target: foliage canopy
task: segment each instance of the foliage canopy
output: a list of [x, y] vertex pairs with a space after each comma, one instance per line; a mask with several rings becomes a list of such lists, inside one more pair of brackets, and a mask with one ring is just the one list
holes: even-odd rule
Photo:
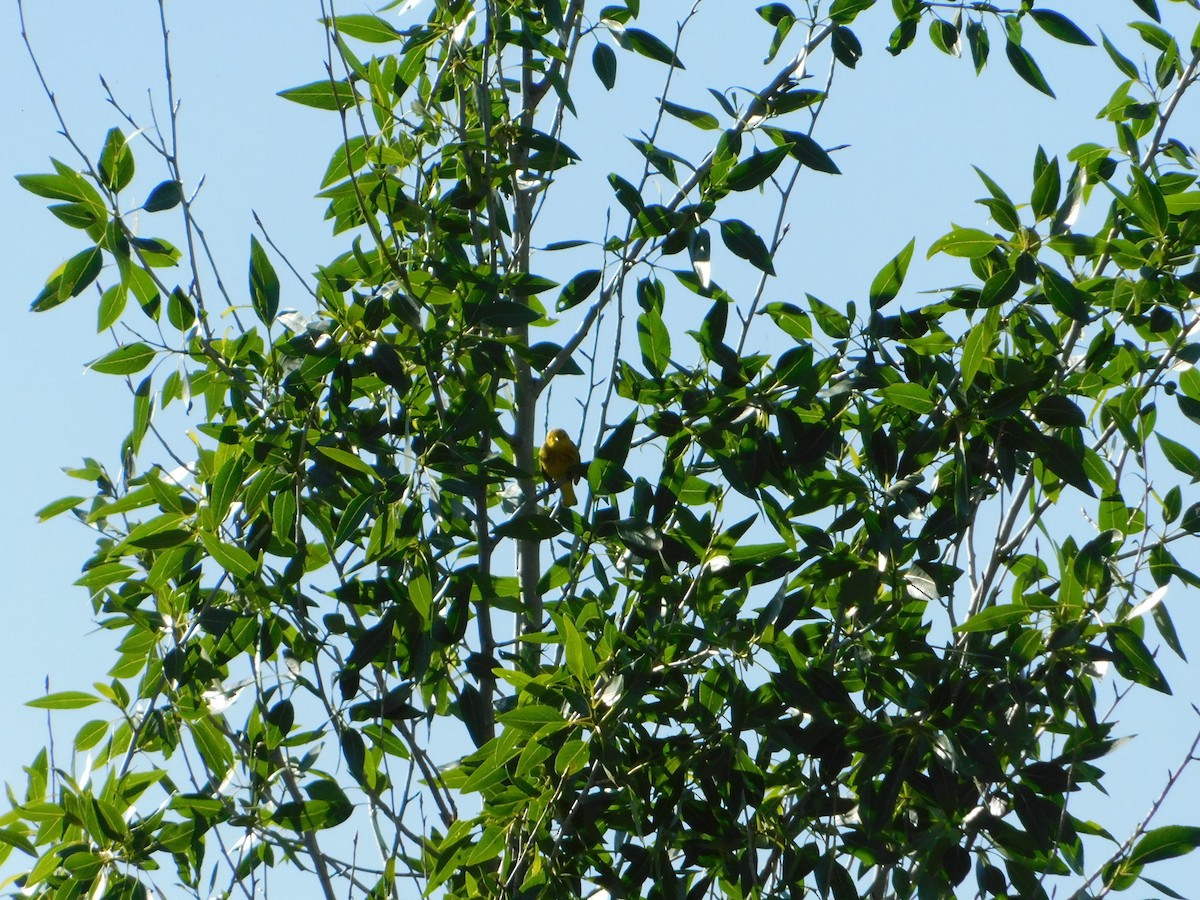
[[[1144, 65], [1100, 37], [1120, 79], [1106, 110], [1114, 145], [1079, 144], [1061, 161], [1038, 149], [1027, 199], [983, 174], [979, 221], [950, 229], [927, 250], [959, 259], [965, 282], [917, 299], [903, 285], [916, 246], [847, 251], [878, 270], [864, 303], [780, 297], [774, 277], [797, 184], [840, 174], [836, 151], [815, 127], [862, 55], [859, 16], [893, 17], [889, 53], [906, 52], [919, 36], [982, 69], [994, 45], [1025, 83], [1052, 96], [1025, 32], [1090, 47], [1094, 39], [1063, 14], [1036, 3], [765, 4], [756, 11], [771, 75], [755, 90], [711, 84], [707, 109], [679, 103], [691, 30], [706, 27], [700, 2], [656, 34], [634, 0], [599, 8], [579, 0], [429, 0], [405, 29], [392, 16], [325, 12], [328, 71], [280, 96], [329, 113], [340, 129], [319, 190], [345, 252], [302, 276], [265, 231], [251, 238], [245, 287], [209, 271], [192, 188], [179, 175], [173, 129], [108, 133], [94, 158], [63, 128], [79, 158], [18, 180], [83, 240], [32, 302], [38, 312], [92, 292], [117, 345], [90, 366], [129, 383], [134, 419], [115, 472], [90, 459], [70, 473], [96, 490], [50, 504], [42, 518], [70, 512], [99, 533], [80, 580], [102, 625], [123, 635], [108, 681], [33, 701], [49, 709], [108, 708], [76, 733], [68, 769], [40, 754], [0, 823], [0, 858], [22, 861], [22, 890], [36, 897], [143, 897], [170, 883], [192, 895], [252, 895], [271, 866], [296, 866], [327, 896], [439, 896], [890, 897], [1101, 895], [1149, 880], [1147, 865], [1194, 849], [1200, 828], [1143, 824], [1126, 840], [1072, 814], [1070, 795], [1102, 784], [1114, 723], [1095, 701], [1109, 667], [1136, 689], [1168, 690], [1146, 632], [1184, 654], [1162, 597], [1169, 583], [1200, 584], [1182, 552], [1200, 531], [1200, 502], [1185, 506], [1184, 485], [1200, 479], [1200, 457], [1173, 428], [1200, 421], [1197, 159], [1171, 119], [1200, 66], [1200, 50], [1161, 27], [1155, 0], [1135, 0]], [[653, 64], [662, 86], [649, 120], [628, 136], [641, 166], [617, 172], [589, 153], [587, 103]], [[535, 474], [547, 421], [583, 438], [581, 507], [567, 508]], [[135, 201], [135, 152], [150, 150], [169, 176]], [[308, 313], [282, 307], [285, 265], [312, 297]], [[159, 431], [168, 411], [189, 417], [188, 443]], [[165, 235], [135, 234], [132, 213]]]

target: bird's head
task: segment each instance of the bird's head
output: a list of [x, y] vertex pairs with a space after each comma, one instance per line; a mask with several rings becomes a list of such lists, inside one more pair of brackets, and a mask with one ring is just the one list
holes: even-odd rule
[[553, 448], [565, 445], [570, 443], [570, 438], [564, 429], [558, 428], [552, 430], [547, 434], [546, 443]]

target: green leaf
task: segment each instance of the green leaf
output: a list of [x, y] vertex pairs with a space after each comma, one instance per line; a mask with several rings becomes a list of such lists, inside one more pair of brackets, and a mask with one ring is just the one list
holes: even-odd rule
[[510, 520], [499, 524], [495, 530], [496, 536], [510, 538], [518, 540], [531, 540], [538, 541], [551, 539], [562, 533], [563, 527], [559, 522], [546, 514], [538, 512], [517, 516]]
[[248, 552], [241, 548], [224, 542], [208, 532], [201, 532], [200, 537], [206, 549], [216, 563], [226, 571], [235, 576], [243, 578], [252, 578], [258, 570], [258, 563]]
[[135, 165], [133, 154], [127, 144], [124, 136], [118, 128], [111, 128], [107, 134], [99, 160], [99, 172], [101, 181], [113, 192], [120, 192], [133, 178]]
[[1031, 197], [1031, 206], [1038, 222], [1055, 214], [1061, 192], [1061, 176], [1057, 158], [1047, 163], [1042, 169], [1036, 180]]
[[281, 91], [276, 95], [299, 104], [319, 109], [334, 111], [341, 109], [348, 109], [355, 104], [358, 98], [350, 84], [345, 81], [332, 82], [328, 79], [324, 79]]
[[28, 702], [24, 705], [35, 708], [54, 710], [70, 710], [84, 708], [101, 702], [100, 698], [94, 695], [77, 691], [66, 691], [47, 695]]
[[1167, 437], [1159, 432], [1155, 434], [1165, 457], [1172, 466], [1180, 472], [1190, 477], [1193, 484], [1200, 479], [1200, 457], [1190, 448]]
[[1040, 450], [1038, 458], [1048, 470], [1063, 481], [1090, 496], [1095, 496], [1095, 491], [1083, 465], [1083, 450], [1071, 446], [1061, 439], [1052, 435], [1045, 435], [1040, 440]]
[[14, 177], [24, 189], [34, 194], [48, 199], [87, 203], [103, 211], [105, 207], [100, 195], [75, 172], [68, 174], [36, 174], [18, 175]]
[[774, 3], [759, 7], [756, 12], [768, 22], [776, 27], [764, 63], [768, 64], [774, 60], [783, 43], [796, 23], [796, 19], [789, 7], [781, 3]]
[[1139, 77], [1137, 66], [1129, 59], [1121, 54], [1101, 30], [1102, 40], [1102, 44], [1107, 53], [1114, 64], [1123, 75], [1128, 79], [1137, 80]]
[[129, 375], [143, 370], [154, 358], [156, 354], [155, 349], [144, 343], [136, 342], [118, 348], [102, 357], [90, 363], [88, 367], [95, 371], [105, 374], [118, 375]]
[[1156, 0], [1133, 0], [1134, 4], [1144, 11], [1148, 15], [1157, 22], [1161, 22], [1161, 16], [1157, 6]]
[[1195, 423], [1200, 424], [1200, 401], [1187, 396], [1185, 394], [1177, 392], [1175, 395], [1180, 411], [1189, 419]]
[[178, 261], [181, 255], [179, 249], [164, 239], [152, 238], [130, 238], [129, 242], [147, 266], [157, 268], [174, 266]]
[[160, 183], [151, 191], [142, 207], [146, 212], [155, 212], [169, 210], [183, 201], [183, 192], [181, 183], [174, 180], [168, 180]]
[[685, 68], [670, 47], [656, 36], [644, 30], [637, 28], [627, 28], [616, 34], [616, 38], [622, 47], [633, 51], [647, 58], [681, 69]]
[[119, 319], [126, 306], [128, 292], [124, 286], [119, 282], [106, 289], [102, 294], [97, 313], [97, 331], [103, 331], [113, 326]]
[[986, 64], [990, 50], [990, 39], [984, 26], [978, 21], [974, 19], [968, 19], [966, 26], [966, 33], [974, 67], [977, 75], [981, 73]]
[[1011, 604], [1005, 604], [990, 607], [972, 616], [956, 628], [955, 631], [965, 633], [990, 632], [1006, 630], [1009, 626], [1020, 623], [1028, 618], [1032, 612], [1028, 607]]
[[332, 461], [349, 469], [361, 473], [375, 480], [379, 477], [375, 469], [358, 455], [349, 451], [334, 447], [318, 445], [314, 449]]
[[1061, 41], [1083, 46], [1094, 46], [1094, 41], [1067, 17], [1055, 11], [1034, 9], [1029, 12], [1034, 21], [1047, 33]]
[[808, 293], [807, 298], [814, 317], [818, 325], [825, 334], [834, 339], [847, 339], [851, 333], [850, 319], [845, 315], [820, 299]]
[[1091, 302], [1091, 296], [1077, 287], [1064, 276], [1048, 266], [1042, 266], [1042, 283], [1045, 294], [1052, 306], [1060, 313], [1077, 321], [1087, 321]]
[[767, 304], [762, 310], [761, 314], [766, 314], [787, 334], [799, 343], [809, 340], [812, 335], [812, 324], [809, 315], [794, 304], [782, 302], [773, 302]]
[[564, 727], [568, 724], [558, 709], [543, 705], [523, 705], [498, 716], [498, 721], [502, 724], [530, 734], [537, 732], [547, 726], [559, 725]]
[[1046, 424], [1053, 427], [1081, 427], [1086, 424], [1086, 417], [1081, 408], [1067, 397], [1059, 395], [1050, 395], [1043, 398], [1036, 403], [1032, 411], [1036, 418]]
[[823, 91], [801, 88], [795, 88], [774, 96], [767, 102], [767, 108], [770, 114], [776, 116], [785, 115], [802, 109], [806, 109], [824, 100], [826, 95]]
[[966, 390], [972, 383], [984, 360], [989, 357], [998, 328], [999, 320], [998, 308], [994, 307], [987, 312], [982, 320], [971, 328], [965, 339], [961, 361], [962, 389]]
[[39, 521], [45, 521], [54, 517], [68, 510], [73, 509], [85, 502], [87, 498], [74, 496], [70, 496], [56, 500], [40, 509], [34, 514]]
[[720, 128], [720, 124], [715, 116], [707, 112], [686, 107], [662, 99], [661, 104], [664, 111], [673, 116], [689, 123], [703, 130], [715, 130]]
[[252, 235], [251, 242], [249, 277], [249, 287], [253, 306], [260, 321], [270, 327], [277, 314], [280, 296], [280, 284], [279, 279], [267, 255], [256, 237]]
[[564, 286], [556, 304], [556, 310], [560, 312], [567, 310], [586, 300], [596, 289], [600, 283], [602, 276], [602, 271], [593, 269], [581, 272], [572, 277]]
[[1167, 694], [1172, 694], [1171, 690], [1149, 650], [1138, 635], [1128, 626], [1114, 624], [1107, 627], [1107, 638], [1114, 655], [1114, 665], [1120, 675], [1134, 682]]
[[915, 244], [915, 237], [886, 265], [877, 273], [870, 287], [870, 305], [873, 310], [880, 309], [897, 296], [902, 285], [911, 260]]
[[1191, 504], [1184, 512], [1180, 524], [1183, 529], [1192, 534], [1200, 534], [1200, 502]]
[[790, 147], [782, 146], [762, 153], [756, 152], [733, 167], [726, 177], [725, 185], [732, 191], [747, 191], [758, 187], [772, 175], [785, 157], [789, 155]]
[[1162, 51], [1168, 51], [1172, 49], [1174, 43], [1174, 39], [1170, 32], [1155, 24], [1137, 21], [1129, 23], [1129, 27], [1137, 31], [1145, 42], [1156, 49]]
[[1175, 216], [1200, 209], [1200, 191], [1187, 191], [1187, 192], [1165, 195], [1164, 200], [1167, 211]]
[[1188, 854], [1200, 846], [1200, 827], [1192, 826], [1171, 825], [1153, 829], [1145, 833], [1135, 845], [1129, 855], [1128, 860], [1131, 865], [1140, 866]]
[[834, 0], [829, 9], [830, 20], [839, 25], [849, 25], [862, 12], [873, 6], [876, 0]]
[[927, 259], [939, 252], [952, 256], [967, 258], [979, 258], [985, 256], [995, 248], [1004, 243], [1001, 239], [978, 229], [954, 226], [952, 231], [935, 241], [930, 247], [927, 253]]
[[196, 319], [195, 308], [190, 298], [185, 294], [181, 288], [176, 287], [171, 293], [168, 299], [168, 321], [176, 328], [181, 331], [185, 331], [193, 325]]
[[1010, 39], [1006, 41], [1006, 55], [1014, 71], [1025, 81], [1039, 91], [1054, 99], [1055, 95], [1033, 58], [1024, 48]]
[[747, 223], [736, 219], [721, 221], [720, 226], [722, 239], [728, 249], [737, 256], [748, 261], [757, 268], [770, 275], [775, 274], [771, 253], [762, 239]]
[[961, 48], [959, 31], [952, 23], [944, 19], [933, 17], [929, 25], [929, 33], [931, 41], [938, 49], [947, 54], [957, 57], [961, 55]]
[[791, 155], [804, 165], [815, 170], [829, 174], [840, 174], [840, 170], [828, 153], [814, 140], [803, 133], [779, 129], [772, 133], [772, 139], [781, 140], [791, 144]]
[[857, 62], [863, 55], [861, 43], [853, 32], [847, 27], [840, 25], [834, 29], [832, 37], [832, 50], [835, 57], [842, 65], [852, 69], [856, 67]]
[[671, 349], [670, 334], [659, 312], [654, 309], [641, 312], [637, 321], [637, 332], [643, 361], [650, 373], [659, 378], [663, 376], [669, 363]]
[[644, 207], [644, 203], [638, 190], [630, 183], [614, 173], [610, 173], [607, 179], [613, 188], [616, 198], [621, 205], [630, 215], [635, 217], [639, 215]]
[[913, 383], [899, 382], [884, 387], [881, 392], [887, 400], [897, 406], [911, 410], [920, 414], [928, 413], [937, 405], [927, 389], [921, 385]]
[[614, 89], [617, 69], [617, 56], [611, 46], [601, 42], [597, 44], [592, 53], [592, 66], [599, 79], [606, 89], [610, 91]]
[[94, 241], [102, 237], [106, 220], [102, 212], [89, 204], [80, 202], [56, 204], [48, 206], [49, 211], [70, 227], [85, 230]]
[[101, 249], [97, 246], [81, 252], [67, 260], [52, 273], [43, 290], [31, 304], [31, 309], [36, 312], [46, 311], [79, 294], [97, 278], [102, 268], [103, 256]]
[[[377, 16], [369, 14], [349, 14], [334, 17], [333, 22], [338, 32], [347, 36], [369, 43], [385, 43], [400, 40], [404, 37], [389, 23]], [[325, 24], [330, 24], [328, 18]]]

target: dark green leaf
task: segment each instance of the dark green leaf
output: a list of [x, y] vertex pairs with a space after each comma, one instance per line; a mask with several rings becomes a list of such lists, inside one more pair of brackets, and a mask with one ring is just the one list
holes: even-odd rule
[[280, 281], [268, 257], [256, 237], [252, 236], [251, 241], [249, 276], [249, 286], [253, 307], [260, 321], [268, 327], [272, 325], [277, 314], [280, 296]]
[[848, 317], [831, 306], [813, 295], [809, 294], [807, 298], [818, 325], [825, 334], [834, 339], [845, 339], [851, 335], [850, 321]]
[[670, 334], [658, 310], [652, 309], [640, 314], [637, 321], [637, 329], [642, 358], [649, 372], [657, 377], [662, 377], [669, 362], [671, 349]]
[[1057, 158], [1048, 162], [1042, 169], [1036, 180], [1031, 197], [1031, 206], [1038, 221], [1048, 218], [1053, 215], [1058, 205], [1061, 189], [1061, 177]]
[[897, 296], [902, 285], [911, 260], [915, 244], [915, 237], [886, 265], [877, 273], [870, 287], [870, 305], [873, 310], [880, 309]]
[[592, 53], [592, 67], [606, 90], [614, 89], [617, 70], [617, 59], [614, 50], [607, 44], [601, 42], [597, 44]]
[[673, 116], [694, 125], [702, 130], [715, 130], [720, 128], [720, 124], [714, 115], [707, 112], [686, 107], [662, 99], [661, 103], [664, 111]]
[[1059, 438], [1052, 436], [1045, 436], [1040, 440], [1041, 446], [1038, 458], [1043, 462], [1047, 469], [1063, 481], [1090, 496], [1095, 496], [1095, 491], [1083, 465], [1083, 453]]
[[160, 183], [151, 191], [142, 208], [148, 212], [156, 212], [170, 209], [179, 204], [183, 198], [182, 186], [179, 181], [169, 180]]
[[1094, 46], [1094, 41], [1067, 17], [1055, 11], [1032, 9], [1030, 14], [1036, 23], [1046, 32], [1060, 41], [1085, 46]]
[[630, 183], [614, 173], [608, 175], [608, 181], [613, 188], [617, 200], [631, 216], [637, 217], [644, 207], [644, 203], [637, 189]]
[[348, 109], [356, 103], [357, 96], [350, 84], [344, 81], [332, 82], [326, 78], [301, 86], [281, 91], [276, 95], [302, 105], [325, 110], [335, 111], [339, 109]]
[[940, 50], [948, 55], [961, 56], [961, 51], [958, 29], [950, 22], [934, 16], [929, 23], [929, 33], [932, 43]]
[[793, 304], [781, 302], [773, 302], [768, 304], [763, 308], [762, 313], [770, 316], [779, 327], [797, 342], [807, 341], [812, 335], [812, 327], [810, 317], [801, 309]]
[[1128, 626], [1114, 624], [1107, 627], [1107, 635], [1109, 644], [1114, 654], [1114, 664], [1119, 674], [1123, 677], [1166, 694], [1172, 694], [1171, 690], [1149, 650], [1138, 635]]
[[1039, 400], [1033, 409], [1034, 415], [1041, 421], [1053, 427], [1065, 427], [1076, 426], [1080, 427], [1086, 424], [1086, 416], [1078, 405], [1065, 396], [1055, 395], [1049, 395]]
[[644, 30], [637, 28], [627, 28], [616, 35], [618, 41], [622, 46], [650, 59], [681, 69], [685, 68], [670, 47], [656, 36]]
[[602, 272], [598, 270], [586, 270], [575, 275], [564, 285], [557, 302], [556, 309], [561, 312], [569, 309], [586, 300], [597, 289], [602, 277]]
[[1153, 829], [1145, 833], [1134, 846], [1128, 858], [1131, 865], [1140, 866], [1188, 854], [1200, 846], [1200, 827], [1191, 826], [1172, 825]]
[[1002, 631], [1027, 619], [1033, 613], [1028, 607], [1010, 604], [1004, 604], [990, 607], [970, 617], [955, 629], [958, 632], [966, 633]]
[[861, 43], [855, 35], [849, 28], [839, 25], [834, 31], [832, 37], [832, 48], [835, 58], [844, 66], [853, 69], [863, 54]]
[[242, 548], [222, 541], [212, 534], [203, 532], [199, 535], [205, 547], [215, 562], [226, 571], [233, 575], [245, 578], [252, 578], [257, 571], [258, 564], [254, 558]]
[[953, 230], [937, 240], [928, 248], [927, 259], [939, 252], [952, 256], [967, 258], [979, 258], [987, 255], [996, 247], [1004, 243], [1001, 239], [977, 229], [954, 226]]
[[1170, 464], [1180, 472], [1190, 477], [1193, 483], [1200, 480], [1200, 457], [1190, 448], [1169, 438], [1159, 432], [1156, 436], [1164, 455]]
[[897, 406], [922, 414], [929, 412], [934, 408], [935, 404], [934, 400], [926, 388], [918, 384], [901, 382], [885, 386], [881, 392], [887, 400]]
[[99, 160], [99, 171], [101, 180], [112, 192], [119, 192], [125, 188], [133, 178], [135, 165], [132, 151], [128, 146], [125, 138], [119, 129], [113, 128], [108, 131]]
[[862, 12], [874, 5], [875, 0], [834, 0], [829, 9], [829, 15], [832, 21], [839, 25], [849, 25]]
[[974, 19], [968, 19], [965, 27], [973, 63], [977, 74], [981, 73], [988, 59], [990, 48], [990, 39], [984, 26], [978, 21]]
[[1039, 91], [1053, 98], [1055, 95], [1033, 58], [1022, 46], [1009, 39], [1006, 42], [1006, 55], [1014, 71], [1025, 81]]
[[828, 153], [815, 141], [803, 133], [779, 130], [776, 135], [772, 135], [777, 140], [784, 140], [791, 144], [791, 155], [804, 165], [815, 170], [829, 174], [840, 174], [840, 170]]
[[1078, 321], [1083, 321], [1087, 319], [1091, 302], [1091, 297], [1051, 267], [1042, 267], [1042, 282], [1045, 295], [1053, 307], [1060, 313]]
[[1136, 80], [1139, 76], [1137, 66], [1130, 60], [1121, 54], [1101, 30], [1102, 38], [1102, 44], [1114, 64], [1123, 75], [1127, 78]]
[[1157, 22], [1161, 22], [1161, 16], [1157, 6], [1156, 0], [1133, 0], [1134, 4], [1136, 5]]
[[369, 14], [349, 14], [336, 16], [332, 21], [337, 30], [344, 35], [369, 43], [385, 43], [402, 39], [402, 35], [389, 23], [377, 16]]
[[89, 364], [89, 368], [105, 374], [120, 375], [126, 375], [133, 374], [142, 370], [154, 359], [156, 352], [153, 348], [142, 342], [136, 342], [131, 344], [121, 346]]
[[720, 222], [722, 240], [730, 251], [739, 257], [748, 261], [757, 268], [770, 275], [774, 274], [772, 255], [762, 238], [745, 222], [735, 219]]
[[78, 709], [93, 705], [100, 702], [100, 698], [93, 695], [77, 691], [65, 691], [47, 695], [28, 702], [24, 705], [34, 708], [56, 710], [67, 710]]
[[733, 191], [746, 191], [757, 187], [770, 177], [789, 153], [790, 147], [782, 146], [762, 153], [756, 152], [746, 159], [735, 165], [729, 172], [726, 179], [726, 186]]

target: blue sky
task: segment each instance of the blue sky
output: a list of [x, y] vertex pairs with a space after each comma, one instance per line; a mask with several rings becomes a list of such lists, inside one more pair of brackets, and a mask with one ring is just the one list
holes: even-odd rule
[[[1036, 146], [1060, 157], [1082, 141], [1111, 142], [1111, 127], [1094, 116], [1120, 81], [1101, 49], [1069, 48], [1027, 28], [1030, 46], [1059, 97], [1045, 98], [1015, 78], [994, 38], [992, 63], [979, 79], [966, 61], [943, 56], [920, 37], [916, 48], [894, 60], [883, 49], [886, 2], [856, 25], [867, 53], [854, 73], [841, 73], [816, 134], [825, 144], [849, 144], [837, 157], [842, 177], [809, 175], [792, 208], [786, 263], [772, 298], [801, 301], [806, 291], [837, 305], [865, 297], [874, 272], [914, 236], [918, 248], [905, 290], [933, 288], [969, 278], [966, 269], [944, 259], [924, 262], [924, 249], [952, 223], [988, 228], [973, 162], [1018, 196], [1026, 195]], [[46, 740], [45, 716], [22, 706], [50, 681], [52, 691], [86, 687], [110, 666], [114, 637], [96, 631], [84, 591], [70, 586], [92, 549], [92, 535], [66, 516], [38, 526], [33, 512], [59, 496], [88, 492], [59, 471], [91, 455], [114, 467], [117, 446], [129, 427], [130, 401], [120, 380], [83, 371], [85, 363], [112, 348], [110, 337], [95, 334], [95, 298], [86, 296], [40, 316], [27, 310], [51, 269], [80, 248], [75, 237], [8, 176], [47, 170], [49, 155], [74, 164], [21, 42], [15, 4], [0, 13], [0, 120], [11, 124], [0, 151], [0, 215], [10, 342], [3, 364], [10, 429], [3, 444], [5, 502], [0, 510], [0, 569], [5, 587], [6, 625], [0, 638], [8, 687], [0, 704], [10, 734], [0, 745], [0, 779], [17, 784], [22, 766]], [[314, 193], [338, 137], [336, 117], [284, 102], [274, 92], [321, 78], [325, 50], [317, 3], [213, 0], [203, 4], [168, 4], [176, 92], [181, 99], [182, 167], [191, 189], [205, 176], [198, 213], [232, 292], [244, 291], [252, 208], [302, 272], [339, 252]], [[98, 74], [142, 125], [149, 125], [147, 87], [158, 104], [165, 102], [157, 6], [152, 2], [89, 5], [63, 0], [29, 0], [26, 20], [41, 64], [74, 136], [95, 156], [108, 128], [125, 124], [105, 100]], [[1164, 668], [1177, 694], [1170, 699], [1144, 691], [1120, 708], [1121, 732], [1147, 735], [1112, 754], [1109, 798], [1089, 797], [1077, 808], [1121, 835], [1144, 813], [1200, 724], [1189, 703], [1200, 703], [1198, 679], [1163, 648]], [[748, 4], [730, 3], [740, 28], [706, 28], [702, 13], [683, 56], [691, 72], [704, 71], [708, 84], [760, 85], [774, 69], [758, 66], [769, 33]], [[1124, 23], [1140, 16], [1129, 1], [1064, 0], [1055, 6], [1098, 39], [1097, 22], [1129, 56], [1140, 57], [1144, 46]], [[593, 141], [603, 145], [602, 164], [632, 164], [629, 147], [603, 123], [620, 118], [615, 100], [597, 93], [589, 127], [575, 124], [566, 139], [586, 156]], [[1189, 651], [1200, 628], [1197, 593], [1173, 585], [1167, 601]], [[1199, 769], [1174, 794], [1156, 824], [1193, 823], [1200, 794]], [[1178, 115], [1176, 132], [1188, 143], [1200, 143], [1200, 98], [1193, 96]], [[1163, 3], [1182, 39], [1190, 37], [1200, 15], [1178, 3]], [[145, 191], [167, 175], [149, 150], [135, 147]], [[622, 54], [618, 79], [662, 77], [651, 64], [634, 65]], [[1182, 875], [1200, 869], [1193, 861], [1157, 871], [1186, 890]], [[306, 306], [302, 289], [284, 276], [284, 306]], [[714, 108], [697, 83], [677, 102]], [[655, 4], [662, 13], [683, 14], [691, 3]], [[54, 733], [61, 750], [74, 729], [63, 723]], [[875, 263], [862, 265], [864, 246]], [[143, 234], [156, 227], [146, 216]]]

